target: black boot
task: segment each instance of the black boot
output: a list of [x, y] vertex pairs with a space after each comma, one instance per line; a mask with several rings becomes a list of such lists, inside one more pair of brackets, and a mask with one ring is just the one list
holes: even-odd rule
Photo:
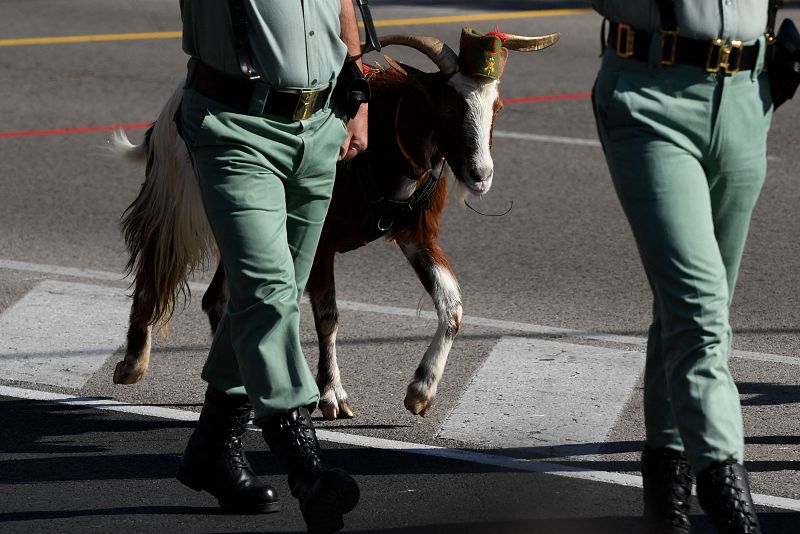
[[727, 534], [760, 534], [761, 530], [751, 497], [747, 473], [744, 467], [733, 460], [722, 462], [717, 462], [705, 469], [697, 475], [697, 495], [700, 503], [711, 521], [720, 533]]
[[191, 436], [177, 472], [177, 479], [186, 486], [198, 491], [205, 490], [217, 498], [220, 506], [226, 511], [234, 513], [267, 513], [279, 511], [279, 505], [275, 490], [270, 486], [262, 484], [253, 472], [243, 453], [241, 439], [245, 432], [252, 407], [244, 395], [232, 396], [208, 387], [197, 428]]
[[690, 530], [689, 512], [692, 483], [691, 470], [685, 454], [668, 448], [653, 448], [645, 447], [641, 464], [644, 494], [644, 517], [647, 534], [688, 534]]
[[262, 427], [264, 437], [271, 451], [276, 454], [288, 474], [289, 485], [293, 496], [299, 499], [300, 508], [310, 533], [317, 534], [326, 534], [340, 531], [344, 526], [342, 516], [354, 508], [359, 501], [359, 489], [354, 479], [343, 470], [329, 468], [324, 461], [308, 409], [303, 407], [291, 411], [284, 415], [269, 419]]

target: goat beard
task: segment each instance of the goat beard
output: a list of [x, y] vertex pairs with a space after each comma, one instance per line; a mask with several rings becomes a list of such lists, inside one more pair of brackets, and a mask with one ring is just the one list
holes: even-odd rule
[[456, 179], [453, 172], [448, 168], [446, 174], [449, 182], [451, 182], [452, 187], [451, 189], [453, 198], [459, 207], [463, 208], [467, 207], [467, 198], [474, 197], [480, 200], [487, 194], [485, 193], [479, 193], [470, 188], [460, 180]]
[[452, 190], [454, 198], [458, 206], [462, 208], [466, 207], [466, 199], [473, 194], [469, 187], [458, 179], [455, 179], [453, 174], [448, 168], [447, 176], [449, 181], [453, 182], [454, 186]]

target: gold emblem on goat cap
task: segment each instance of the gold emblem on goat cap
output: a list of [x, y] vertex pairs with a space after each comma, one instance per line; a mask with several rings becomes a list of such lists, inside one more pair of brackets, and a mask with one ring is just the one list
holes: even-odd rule
[[502, 74], [508, 55], [508, 50], [529, 51], [541, 50], [555, 44], [559, 39], [559, 34], [555, 33], [540, 37], [525, 37], [502, 33], [497, 28], [493, 31], [483, 34], [471, 28], [466, 27], [462, 29], [458, 59], [459, 69], [463, 74], [498, 80]]

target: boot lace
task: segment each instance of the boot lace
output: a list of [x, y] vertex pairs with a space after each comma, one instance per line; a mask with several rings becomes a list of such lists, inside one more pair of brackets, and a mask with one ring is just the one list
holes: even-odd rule
[[242, 438], [246, 431], [245, 424], [238, 420], [232, 420], [230, 425], [227, 429], [226, 436], [223, 446], [226, 457], [234, 467], [253, 473], [252, 469], [247, 461], [243, 451]]
[[319, 470], [323, 464], [324, 458], [321, 451], [313, 428], [306, 425], [306, 417], [302, 415], [298, 415], [296, 422], [285, 420], [280, 421], [281, 429], [285, 431], [286, 440], [289, 448], [294, 449], [294, 454], [290, 455], [295, 458], [297, 466], [304, 472]]
[[689, 501], [691, 493], [692, 477], [686, 468], [685, 461], [679, 457], [672, 457], [667, 463], [668, 468], [661, 482], [663, 487], [666, 491], [664, 496], [670, 504], [668, 512], [672, 526], [688, 528], [687, 516], [690, 510], [690, 503]]
[[718, 481], [719, 487], [727, 498], [720, 498], [719, 503], [723, 516], [726, 520], [727, 525], [737, 532], [749, 533], [758, 531], [758, 522], [753, 509], [744, 495], [745, 491], [742, 484], [743, 478], [737, 475], [731, 466], [728, 466]]
[[690, 510], [690, 503], [692, 476], [686, 459], [681, 453], [661, 450], [648, 451], [647, 467], [643, 473], [646, 479], [650, 496], [646, 501], [646, 506], [649, 510], [650, 519], [662, 524], [667, 523], [688, 532], [690, 525], [688, 518]]

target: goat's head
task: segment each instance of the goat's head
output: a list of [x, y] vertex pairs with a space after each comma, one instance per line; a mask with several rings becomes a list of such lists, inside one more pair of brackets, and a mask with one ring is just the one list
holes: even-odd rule
[[463, 28], [459, 55], [441, 41], [432, 37], [393, 35], [382, 38], [381, 43], [385, 45], [394, 44], [412, 47], [429, 57], [439, 69], [439, 73], [427, 74], [384, 56], [390, 65], [418, 83], [427, 97], [433, 134], [432, 143], [446, 159], [457, 180], [472, 194], [483, 195], [490, 189], [494, 173], [493, 161], [490, 151], [495, 117], [502, 108], [498, 87], [500, 78], [505, 66], [509, 50], [532, 51], [544, 49], [558, 41], [559, 33], [536, 37], [526, 37], [495, 32], [483, 35], [468, 28]]

